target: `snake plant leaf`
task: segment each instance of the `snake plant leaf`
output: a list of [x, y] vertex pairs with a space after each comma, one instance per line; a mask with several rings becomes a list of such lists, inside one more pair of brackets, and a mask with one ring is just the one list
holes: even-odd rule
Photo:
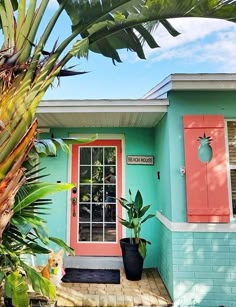
[[127, 210], [133, 206], [133, 202], [130, 202], [123, 198], [119, 198], [119, 202], [121, 205], [123, 207]]
[[140, 222], [140, 218], [132, 218], [131, 223], [132, 221], [133, 226], [135, 227], [139, 226]]
[[141, 222], [142, 223], [146, 222], [148, 219], [155, 217], [155, 214], [150, 214], [146, 216]]
[[137, 211], [138, 209], [138, 211], [142, 208], [143, 204], [143, 199], [141, 194], [139, 190], [138, 190], [135, 196], [134, 206]]
[[146, 247], [146, 242], [141, 240], [139, 240], [138, 250], [143, 259], [146, 257], [146, 252], [147, 254]]
[[120, 218], [120, 223], [126, 227], [129, 228], [133, 228], [132, 224], [128, 221], [124, 220], [125, 219]]
[[139, 215], [141, 217], [143, 217], [147, 211], [148, 211], [151, 206], [152, 205], [147, 205], [145, 206], [140, 210]]

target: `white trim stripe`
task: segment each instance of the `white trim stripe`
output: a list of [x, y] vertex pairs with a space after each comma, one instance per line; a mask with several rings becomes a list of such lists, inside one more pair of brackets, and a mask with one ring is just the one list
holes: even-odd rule
[[168, 219], [158, 211], [157, 210], [156, 216], [160, 222], [172, 232], [236, 232], [236, 223], [197, 223], [177, 222], [173, 222]]

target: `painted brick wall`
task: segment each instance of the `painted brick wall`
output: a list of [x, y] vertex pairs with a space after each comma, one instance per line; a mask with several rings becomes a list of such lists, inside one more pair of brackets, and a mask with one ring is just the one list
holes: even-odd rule
[[172, 234], [163, 224], [158, 221], [158, 228], [159, 226], [158, 233], [158, 270], [167, 289], [171, 297], [173, 298], [173, 273], [172, 252]]
[[[218, 306], [231, 307], [236, 307], [236, 233], [226, 233], [178, 232], [173, 232], [172, 237], [173, 249], [172, 253], [173, 257], [173, 279], [174, 289], [173, 297], [176, 307], [195, 306], [220, 307]], [[170, 231], [166, 229], [168, 234]]]

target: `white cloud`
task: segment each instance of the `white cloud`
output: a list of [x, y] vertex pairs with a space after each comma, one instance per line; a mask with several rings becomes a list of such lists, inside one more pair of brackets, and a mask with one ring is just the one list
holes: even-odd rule
[[177, 37], [171, 37], [161, 25], [154, 35], [161, 48], [157, 49], [150, 49], [145, 45], [145, 53], [149, 59], [149, 61], [178, 60], [184, 59], [186, 61], [192, 61], [202, 64], [209, 61], [214, 64], [218, 65], [218, 71], [235, 71], [236, 58], [235, 60], [236, 50], [236, 24], [226, 21], [213, 19], [191, 18], [187, 18], [183, 19], [174, 19], [170, 21], [173, 25], [181, 34]]

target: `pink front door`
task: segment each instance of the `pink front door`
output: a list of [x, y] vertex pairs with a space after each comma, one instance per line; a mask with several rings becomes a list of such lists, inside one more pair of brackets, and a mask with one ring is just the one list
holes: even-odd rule
[[121, 225], [118, 221], [122, 214], [122, 210], [117, 198], [121, 197], [122, 179], [122, 169], [121, 140], [98, 140], [88, 144], [78, 145], [72, 145], [71, 182], [76, 183], [77, 191], [71, 191], [71, 231], [70, 235], [71, 245], [74, 249], [76, 255], [99, 256], [119, 256], [121, 253], [119, 245], [119, 240], [121, 237]]

